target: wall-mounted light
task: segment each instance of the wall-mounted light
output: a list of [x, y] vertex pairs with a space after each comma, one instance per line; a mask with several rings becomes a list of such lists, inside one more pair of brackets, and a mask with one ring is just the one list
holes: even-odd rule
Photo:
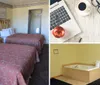
[[59, 54], [59, 50], [57, 49], [53, 49], [53, 54]]

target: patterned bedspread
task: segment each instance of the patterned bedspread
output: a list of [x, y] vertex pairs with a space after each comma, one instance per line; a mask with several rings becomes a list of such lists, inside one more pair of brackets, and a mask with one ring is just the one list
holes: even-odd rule
[[36, 56], [38, 56], [37, 51], [34, 47], [23, 45], [9, 44], [0, 44], [0, 85], [27, 85], [27, 82], [32, 72], [34, 67], [34, 63], [36, 63]]
[[40, 51], [44, 43], [45, 38], [44, 37], [43, 35], [39, 34], [28, 34], [18, 33], [7, 37], [6, 42], [6, 43], [17, 44], [28, 45], [35, 46], [40, 53]]

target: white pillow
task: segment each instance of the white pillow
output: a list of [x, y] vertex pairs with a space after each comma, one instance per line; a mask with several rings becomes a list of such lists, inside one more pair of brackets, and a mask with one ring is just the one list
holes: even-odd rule
[[15, 34], [15, 30], [11, 28], [8, 28], [10, 32], [11, 36], [13, 34]]
[[6, 28], [8, 29], [1, 29], [4, 31], [9, 31], [10, 33], [10, 35], [15, 34], [15, 30], [11, 28]]
[[11, 35], [9, 30], [7, 29], [3, 29], [1, 32], [1, 37], [11, 36], [9, 35]]

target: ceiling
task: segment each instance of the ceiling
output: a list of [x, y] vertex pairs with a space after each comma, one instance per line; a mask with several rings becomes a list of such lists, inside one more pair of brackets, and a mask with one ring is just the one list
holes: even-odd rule
[[28, 5], [33, 5], [37, 4], [48, 3], [49, 0], [0, 0], [0, 2], [2, 2], [10, 5], [15, 6]]

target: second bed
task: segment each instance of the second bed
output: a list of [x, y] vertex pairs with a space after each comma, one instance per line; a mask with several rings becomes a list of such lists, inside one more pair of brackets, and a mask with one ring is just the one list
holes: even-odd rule
[[21, 33], [17, 33], [12, 35], [7, 37], [6, 42], [7, 43], [11, 44], [15, 44], [28, 45], [36, 47], [36, 48], [38, 51], [40, 53], [44, 43], [45, 39], [43, 35], [39, 34], [27, 34]]

